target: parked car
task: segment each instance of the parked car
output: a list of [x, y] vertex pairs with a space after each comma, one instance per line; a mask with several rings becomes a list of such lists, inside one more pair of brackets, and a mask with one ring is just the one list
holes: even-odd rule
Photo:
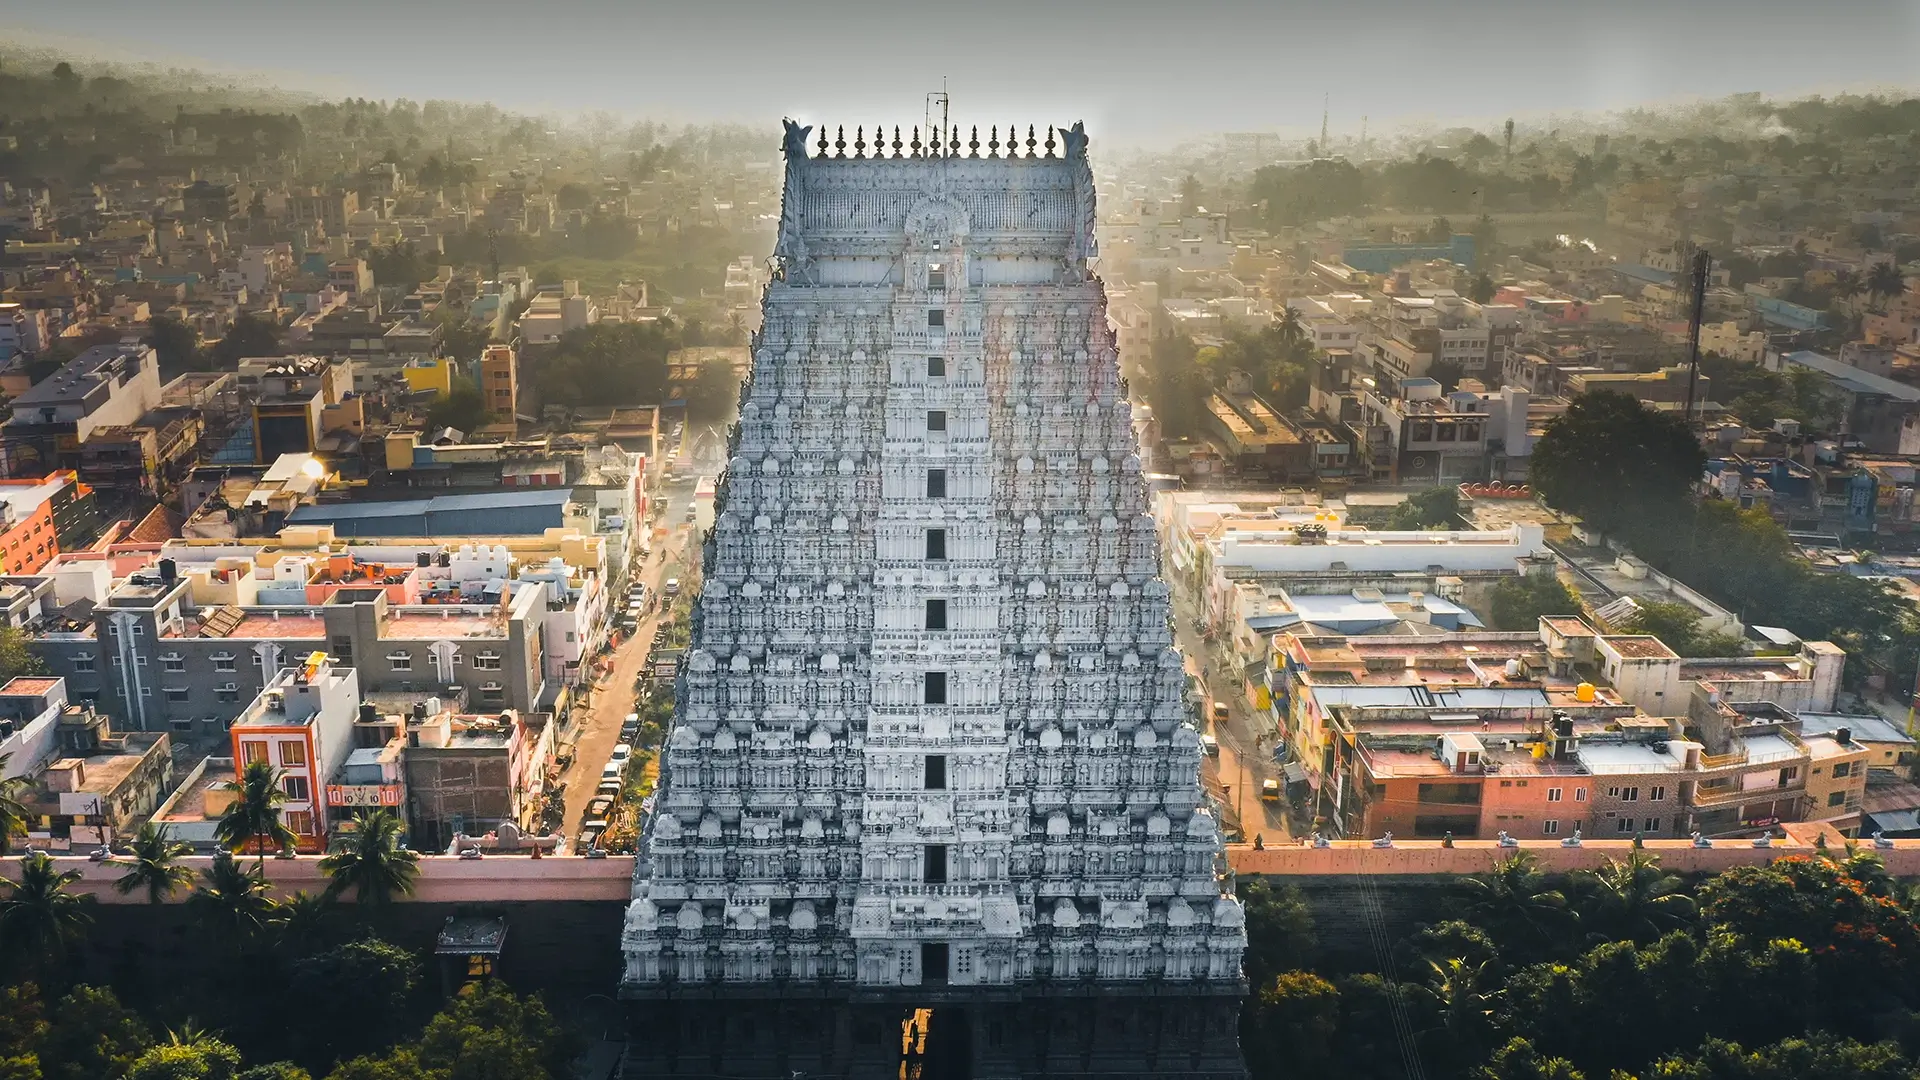
[[614, 747], [610, 763], [617, 763], [624, 766], [632, 755], [632, 747], [624, 742]]
[[610, 810], [614, 801], [611, 795], [597, 796], [588, 803], [586, 814], [588, 819], [604, 818]]
[[596, 794], [603, 796], [617, 796], [623, 789], [623, 784], [617, 779], [603, 780], [596, 789]]
[[619, 780], [623, 778], [625, 761], [609, 761], [602, 769], [602, 780]]
[[1210, 735], [1200, 735], [1199, 741], [1204, 754], [1215, 757], [1219, 755], [1219, 743], [1217, 737]]
[[670, 597], [679, 595], [680, 589], [680, 582], [678, 578], [668, 578], [663, 585], [663, 590], [664, 594]]

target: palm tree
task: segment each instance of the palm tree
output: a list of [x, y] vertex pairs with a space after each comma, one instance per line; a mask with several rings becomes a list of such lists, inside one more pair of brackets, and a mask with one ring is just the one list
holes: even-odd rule
[[1882, 262], [1875, 265], [1868, 273], [1865, 284], [1866, 290], [1870, 295], [1885, 299], [1890, 299], [1904, 292], [1906, 287], [1905, 279], [1899, 267], [1889, 262]]
[[9, 895], [0, 904], [0, 937], [5, 939], [8, 951], [37, 957], [41, 962], [51, 965], [63, 958], [69, 943], [83, 934], [92, 921], [91, 906], [95, 898], [66, 891], [83, 876], [76, 870], [59, 871], [53, 859], [43, 852], [34, 852], [22, 858], [19, 882], [4, 881]]
[[202, 880], [199, 888], [189, 899], [189, 904], [200, 911], [205, 919], [229, 934], [235, 945], [249, 940], [263, 928], [276, 907], [268, 892], [268, 887], [260, 870], [245, 868], [228, 851], [217, 854], [211, 866], [201, 872]]
[[1842, 270], [1835, 273], [1834, 286], [1834, 297], [1841, 299], [1846, 299], [1858, 295], [1867, 289], [1867, 283], [1862, 280], [1858, 272], [1851, 270]]
[[132, 858], [117, 862], [129, 871], [114, 883], [115, 890], [125, 896], [145, 888], [150, 903], [157, 905], [179, 888], [191, 885], [193, 874], [191, 870], [178, 864], [177, 859], [192, 852], [190, 845], [173, 840], [167, 827], [150, 821], [142, 825], [131, 845]]
[[[10, 843], [15, 836], [22, 837], [27, 836], [27, 827], [33, 816], [23, 801], [23, 795], [32, 787], [27, 777], [12, 777], [0, 781], [0, 856], [10, 855]], [[2, 771], [12, 755], [0, 755], [0, 771]]]
[[396, 895], [412, 895], [417, 870], [418, 854], [400, 847], [398, 840], [400, 824], [398, 815], [386, 809], [358, 814], [356, 830], [344, 845], [321, 859], [320, 867], [331, 879], [325, 894], [332, 899], [351, 888], [359, 904], [374, 907], [384, 906]]
[[1470, 876], [1462, 881], [1470, 922], [1495, 931], [1504, 929], [1545, 939], [1553, 927], [1564, 922], [1571, 915], [1563, 892], [1554, 887], [1531, 852], [1520, 851], [1500, 862], [1491, 872]]
[[1698, 910], [1693, 899], [1681, 892], [1682, 882], [1678, 876], [1660, 869], [1657, 856], [1637, 848], [1623, 861], [1609, 858], [1601, 869], [1583, 874], [1588, 900], [1588, 913], [1623, 937], [1644, 940], [1690, 923]]
[[1296, 310], [1288, 306], [1282, 308], [1275, 320], [1274, 327], [1281, 339], [1283, 346], [1290, 350], [1307, 339], [1307, 332]]
[[230, 852], [240, 852], [250, 840], [257, 845], [257, 866], [263, 873], [265, 853], [269, 839], [279, 849], [294, 842], [294, 835], [280, 818], [279, 807], [285, 801], [280, 771], [264, 760], [249, 762], [238, 780], [227, 783], [226, 788], [239, 796], [228, 807], [216, 827], [216, 837]]
[[1498, 981], [1489, 977], [1488, 962], [1473, 965], [1460, 957], [1442, 961], [1428, 960], [1428, 983], [1410, 988], [1432, 1008], [1454, 1058], [1477, 1061], [1491, 1025], [1495, 1002], [1505, 991], [1483, 988]]
[[280, 903], [275, 911], [273, 922], [279, 944], [296, 955], [307, 955], [319, 950], [330, 939], [334, 912], [331, 899], [325, 894], [316, 894], [300, 891]]

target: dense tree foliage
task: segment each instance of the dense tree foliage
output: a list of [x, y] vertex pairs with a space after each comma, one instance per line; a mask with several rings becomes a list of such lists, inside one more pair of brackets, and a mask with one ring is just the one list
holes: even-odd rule
[[[1898, 900], [1873, 856], [1793, 857], [1728, 872], [1691, 888], [1643, 851], [1572, 876], [1545, 873], [1525, 853], [1456, 886], [1453, 904], [1461, 919], [1428, 925], [1403, 943], [1382, 971], [1318, 971], [1312, 952], [1266, 954], [1247, 965], [1255, 989], [1243, 1015], [1242, 1038], [1254, 1077], [1335, 1076], [1348, 1080], [1399, 1080], [1414, 1060], [1431, 1080], [1545, 1078], [1611, 1080], [1750, 1080], [1797, 1077], [1916, 1077], [1913, 1045], [1877, 1041], [1913, 1029], [1920, 1000], [1920, 935], [1913, 910]], [[1261, 937], [1274, 909], [1248, 903], [1249, 938]]]
[[1497, 584], [1492, 595], [1490, 614], [1495, 628], [1502, 630], [1534, 630], [1542, 616], [1579, 615], [1581, 611], [1580, 599], [1550, 570], [1538, 570], [1526, 575], [1508, 578]]
[[242, 313], [236, 317], [224, 336], [210, 348], [209, 354], [216, 370], [231, 370], [242, 359], [254, 357], [268, 357], [281, 355], [279, 325], [268, 318], [251, 313]]
[[680, 344], [673, 328], [654, 323], [622, 323], [602, 322], [567, 332], [549, 354], [529, 354], [523, 361], [524, 377], [539, 389], [542, 399], [549, 404], [582, 405], [629, 405], [661, 401], [666, 387], [668, 354]]
[[1460, 509], [1460, 495], [1456, 487], [1435, 487], [1413, 493], [1391, 512], [1386, 528], [1397, 530], [1449, 529], [1459, 525]]
[[1688, 494], [1705, 467], [1706, 455], [1682, 418], [1654, 411], [1629, 395], [1611, 391], [1594, 391], [1575, 396], [1564, 414], [1550, 421], [1531, 456], [1530, 476], [1533, 487], [1555, 507], [1575, 513], [1605, 532], [1631, 523], [1667, 519], [1684, 510]]

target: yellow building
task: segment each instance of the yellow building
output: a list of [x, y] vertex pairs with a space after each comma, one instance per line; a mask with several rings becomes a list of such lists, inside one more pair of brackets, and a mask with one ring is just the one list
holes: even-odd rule
[[456, 363], [451, 357], [428, 357], [409, 362], [401, 370], [412, 394], [432, 390], [439, 398], [450, 395], [456, 375]]

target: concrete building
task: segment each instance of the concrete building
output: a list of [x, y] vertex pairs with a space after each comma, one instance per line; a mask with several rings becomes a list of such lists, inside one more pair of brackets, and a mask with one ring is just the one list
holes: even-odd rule
[[325, 849], [328, 822], [324, 809], [324, 790], [353, 748], [352, 731], [360, 701], [360, 682], [353, 667], [337, 667], [318, 649], [291, 666], [280, 669], [258, 696], [233, 719], [229, 732], [234, 766], [242, 775], [253, 763], [266, 762], [281, 772], [280, 786], [286, 798], [278, 811], [283, 822], [294, 835], [296, 849], [311, 852]]
[[495, 714], [460, 714], [443, 706], [436, 712], [424, 701], [407, 719], [403, 757], [411, 841], [424, 850], [445, 850], [460, 837], [479, 837], [510, 824], [519, 829], [533, 828], [544, 788], [544, 766], [551, 753], [553, 733], [547, 718], [508, 711]]
[[479, 363], [481, 391], [488, 411], [511, 424], [519, 409], [517, 356], [512, 346], [496, 344], [487, 346], [481, 355]]
[[97, 428], [132, 425], [160, 403], [162, 393], [157, 354], [147, 345], [125, 343], [92, 347], [9, 403], [11, 417], [0, 428], [0, 472], [9, 477], [38, 476], [59, 468], [78, 468], [82, 445]]

